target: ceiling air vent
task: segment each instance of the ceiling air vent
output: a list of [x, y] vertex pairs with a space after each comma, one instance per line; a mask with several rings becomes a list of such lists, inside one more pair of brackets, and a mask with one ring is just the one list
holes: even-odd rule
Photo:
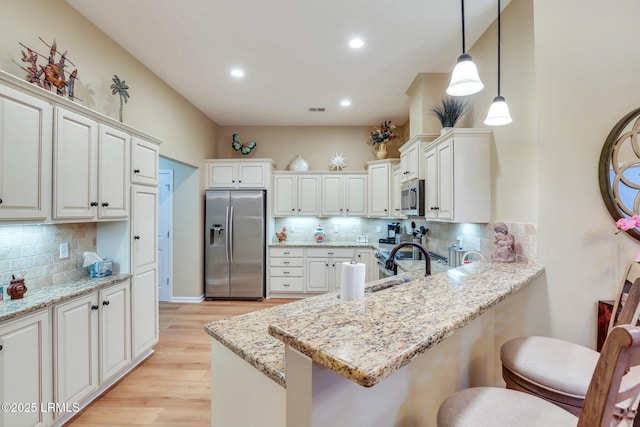
[[324, 107], [310, 107], [309, 110], [311, 112], [325, 112], [326, 108]]

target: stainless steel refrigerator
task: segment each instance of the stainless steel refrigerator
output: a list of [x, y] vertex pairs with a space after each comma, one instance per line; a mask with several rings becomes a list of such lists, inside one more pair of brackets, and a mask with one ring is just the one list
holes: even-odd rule
[[266, 222], [266, 190], [207, 190], [205, 197], [205, 299], [244, 299], [263, 300], [265, 292]]

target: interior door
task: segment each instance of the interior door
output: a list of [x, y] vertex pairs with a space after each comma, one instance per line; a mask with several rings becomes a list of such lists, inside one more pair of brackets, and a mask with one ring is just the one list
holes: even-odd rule
[[158, 188], [159, 193], [158, 198], [159, 203], [158, 212], [158, 258], [159, 272], [158, 293], [160, 301], [171, 301], [172, 289], [172, 284], [171, 280], [172, 274], [172, 257], [171, 253], [172, 241], [172, 222], [173, 200], [172, 194], [173, 186], [173, 170], [161, 170], [158, 176], [159, 181]]

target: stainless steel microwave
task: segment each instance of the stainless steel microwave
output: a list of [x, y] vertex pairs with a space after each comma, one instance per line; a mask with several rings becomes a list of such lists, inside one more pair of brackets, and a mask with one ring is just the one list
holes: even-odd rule
[[402, 184], [401, 187], [401, 211], [403, 215], [410, 216], [424, 216], [425, 212], [424, 210], [425, 198], [425, 181], [421, 179], [416, 179]]

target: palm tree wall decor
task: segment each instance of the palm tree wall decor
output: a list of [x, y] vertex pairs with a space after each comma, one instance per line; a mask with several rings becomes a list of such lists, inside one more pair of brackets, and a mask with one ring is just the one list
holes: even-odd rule
[[113, 81], [114, 83], [110, 86], [113, 95], [119, 95], [120, 100], [119, 115], [119, 121], [122, 122], [123, 103], [127, 103], [127, 99], [130, 97], [128, 91], [129, 87], [124, 80], [121, 81], [119, 77], [114, 74]]

